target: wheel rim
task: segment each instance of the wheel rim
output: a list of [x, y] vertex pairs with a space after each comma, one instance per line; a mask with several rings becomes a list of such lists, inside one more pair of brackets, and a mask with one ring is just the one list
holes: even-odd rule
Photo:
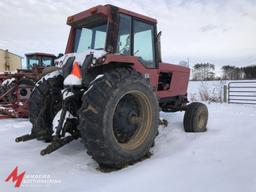
[[126, 149], [130, 150], [135, 149], [141, 145], [145, 140], [150, 131], [152, 122], [152, 108], [150, 103], [146, 95], [138, 91], [134, 91], [127, 93], [120, 98], [115, 108], [113, 119], [113, 134], [118, 145]]
[[205, 128], [206, 120], [207, 115], [206, 112], [203, 111], [199, 114], [198, 119], [198, 129], [200, 130]]

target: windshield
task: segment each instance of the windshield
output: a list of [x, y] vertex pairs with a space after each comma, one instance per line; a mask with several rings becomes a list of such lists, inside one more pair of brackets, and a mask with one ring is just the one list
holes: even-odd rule
[[28, 64], [27, 68], [30, 69], [34, 66], [42, 66], [46, 67], [47, 66], [51, 66], [53, 63], [53, 58], [49, 57], [45, 57], [35, 56], [33, 57], [27, 58], [28, 60]]
[[30, 69], [35, 65], [39, 65], [40, 61], [38, 58], [28, 58], [28, 64], [27, 68]]
[[89, 49], [104, 49], [105, 47], [106, 36], [107, 26], [105, 23], [104, 25], [100, 25], [95, 27], [84, 27], [76, 29], [76, 34], [74, 48], [74, 52], [78, 52], [77, 53], [85, 51]]
[[53, 62], [53, 58], [46, 57], [42, 57], [42, 66], [51, 66]]

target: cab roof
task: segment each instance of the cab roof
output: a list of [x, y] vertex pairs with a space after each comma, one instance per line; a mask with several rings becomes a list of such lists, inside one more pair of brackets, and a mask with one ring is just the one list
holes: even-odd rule
[[107, 17], [111, 16], [111, 8], [116, 9], [117, 9], [118, 12], [126, 14], [130, 16], [136, 17], [136, 18], [153, 23], [157, 23], [157, 20], [153, 18], [137, 13], [118, 7], [108, 4], [104, 5], [100, 5], [93, 7], [89, 9], [76, 14], [68, 17], [67, 20], [67, 24], [70, 25], [71, 25], [91, 16], [94, 14], [97, 14], [102, 15]]
[[57, 57], [53, 54], [39, 52], [35, 52], [33, 53], [28, 53], [24, 55], [28, 57], [29, 56], [39, 56], [52, 57]]

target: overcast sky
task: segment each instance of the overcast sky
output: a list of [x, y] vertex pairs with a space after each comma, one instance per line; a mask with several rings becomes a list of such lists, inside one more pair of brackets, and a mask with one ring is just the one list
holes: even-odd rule
[[190, 64], [192, 65], [197, 62], [210, 62], [218, 66], [229, 64], [239, 66], [252, 64], [256, 64], [256, 0], [169, 0], [147, 0], [131, 1], [127, 0], [117, 1], [106, 1], [94, 0], [92, 1], [79, 0], [0, 0], [0, 48], [6, 49], [23, 56], [24, 53], [37, 51], [57, 54], [64, 51], [70, 27], [66, 25], [66, 17], [87, 9], [98, 4], [112, 4], [156, 18], [158, 21], [158, 30], [162, 32], [162, 51], [163, 57], [166, 62], [177, 63], [182, 60], [186, 60], [190, 57]]

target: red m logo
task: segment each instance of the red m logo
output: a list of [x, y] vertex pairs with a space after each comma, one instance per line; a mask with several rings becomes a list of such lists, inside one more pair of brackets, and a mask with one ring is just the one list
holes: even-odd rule
[[8, 182], [11, 178], [12, 180], [12, 182], [16, 182], [15, 187], [20, 187], [22, 181], [25, 174], [25, 171], [23, 172], [19, 175], [18, 174], [18, 167], [16, 167], [6, 179], [5, 182]]

